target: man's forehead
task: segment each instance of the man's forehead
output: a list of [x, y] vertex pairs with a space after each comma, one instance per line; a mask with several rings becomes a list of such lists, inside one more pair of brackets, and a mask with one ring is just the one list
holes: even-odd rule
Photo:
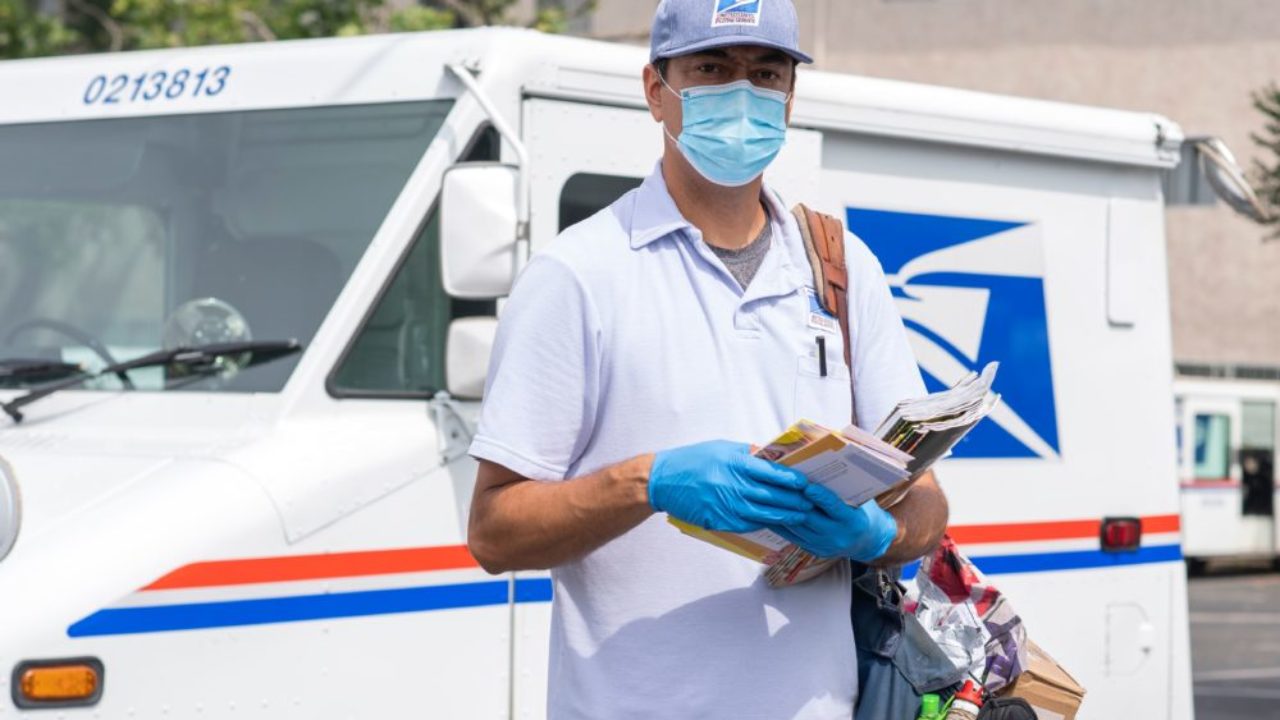
[[695, 60], [714, 59], [727, 59], [739, 62], [747, 62], [771, 64], [791, 64], [792, 60], [787, 54], [774, 48], [746, 44], [714, 48], [696, 52], [679, 57], [679, 59]]

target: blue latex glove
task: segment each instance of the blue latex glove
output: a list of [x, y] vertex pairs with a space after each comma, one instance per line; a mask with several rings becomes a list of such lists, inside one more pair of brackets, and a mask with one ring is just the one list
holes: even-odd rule
[[820, 485], [810, 484], [804, 494], [816, 505], [815, 510], [807, 514], [803, 523], [771, 528], [790, 541], [816, 556], [823, 558], [845, 557], [864, 563], [870, 563], [882, 557], [896, 538], [898, 526], [894, 517], [872, 500], [857, 507], [848, 506], [834, 492]]
[[804, 490], [809, 484], [805, 476], [795, 470], [751, 456], [749, 445], [724, 441], [713, 441], [657, 453], [648, 480], [648, 500], [654, 509], [705, 529], [734, 532], [749, 532], [773, 525], [793, 525], [801, 523], [814, 508], [813, 503], [805, 497]]

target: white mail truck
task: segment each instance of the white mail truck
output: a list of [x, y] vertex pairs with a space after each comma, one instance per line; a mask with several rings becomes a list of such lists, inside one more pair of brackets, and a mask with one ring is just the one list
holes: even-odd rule
[[1192, 568], [1201, 569], [1208, 561], [1222, 559], [1275, 561], [1280, 555], [1280, 529], [1276, 524], [1276, 497], [1278, 480], [1275, 451], [1280, 443], [1277, 409], [1280, 405], [1280, 380], [1243, 377], [1181, 377], [1175, 380], [1178, 439], [1178, 478], [1182, 501], [1184, 555]]
[[[0, 64], [0, 588], [0, 717], [541, 718], [544, 709], [551, 582], [545, 572], [487, 576], [466, 551], [465, 527], [476, 464], [466, 456], [501, 301], [529, 254], [638, 184], [660, 156], [662, 136], [642, 104], [642, 49], [512, 30], [488, 29], [17, 61]], [[1176, 488], [1162, 175], [1178, 163], [1182, 131], [1163, 117], [816, 72], [802, 72], [788, 145], [768, 176], [785, 198], [837, 214], [879, 255], [931, 389], [998, 359], [1003, 405], [938, 468], [952, 505], [953, 537], [1015, 604], [1031, 634], [1089, 689], [1081, 718], [1187, 718], [1192, 716], [1185, 584]]]

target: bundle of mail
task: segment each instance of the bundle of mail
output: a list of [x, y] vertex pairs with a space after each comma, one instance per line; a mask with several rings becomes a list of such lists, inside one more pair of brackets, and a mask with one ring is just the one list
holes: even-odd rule
[[[853, 507], [872, 500], [887, 508], [902, 499], [912, 483], [954, 447], [980, 421], [993, 410], [1000, 397], [991, 390], [999, 364], [991, 363], [979, 374], [971, 373], [950, 389], [900, 403], [872, 434], [852, 425], [838, 432], [802, 419], [776, 439], [756, 452], [756, 456], [794, 468], [805, 474], [811, 482], [825, 485]], [[706, 530], [670, 517], [669, 521], [685, 533], [764, 564], [766, 577], [772, 586], [786, 586], [812, 578], [831, 566], [832, 561], [817, 558], [768, 529], [742, 534]]]

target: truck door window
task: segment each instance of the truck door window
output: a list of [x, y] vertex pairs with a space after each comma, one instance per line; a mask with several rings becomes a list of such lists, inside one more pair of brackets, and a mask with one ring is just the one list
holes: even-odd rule
[[444, 340], [450, 313], [449, 297], [443, 292], [439, 264], [439, 216], [433, 211], [392, 281], [368, 318], [331, 380], [331, 393], [341, 396], [429, 396], [443, 385]]
[[[330, 378], [328, 391], [336, 397], [404, 398], [409, 399], [430, 397], [445, 384], [444, 365], [446, 336], [450, 320], [460, 317], [497, 314], [494, 301], [465, 301], [449, 297], [443, 290], [440, 262], [438, 213], [433, 209], [401, 263]], [[498, 160], [499, 141], [496, 132], [488, 128], [478, 134], [463, 158], [463, 162]]]
[[1230, 477], [1230, 417], [1222, 414], [1196, 414], [1195, 419], [1194, 478], [1198, 480], [1224, 480]]
[[1245, 401], [1242, 406], [1242, 447], [1251, 449], [1266, 450], [1276, 450], [1276, 403], [1272, 402]]
[[569, 178], [561, 193], [559, 227], [561, 231], [587, 218], [611, 204], [627, 192], [641, 185], [643, 178], [584, 173], [580, 173]]

